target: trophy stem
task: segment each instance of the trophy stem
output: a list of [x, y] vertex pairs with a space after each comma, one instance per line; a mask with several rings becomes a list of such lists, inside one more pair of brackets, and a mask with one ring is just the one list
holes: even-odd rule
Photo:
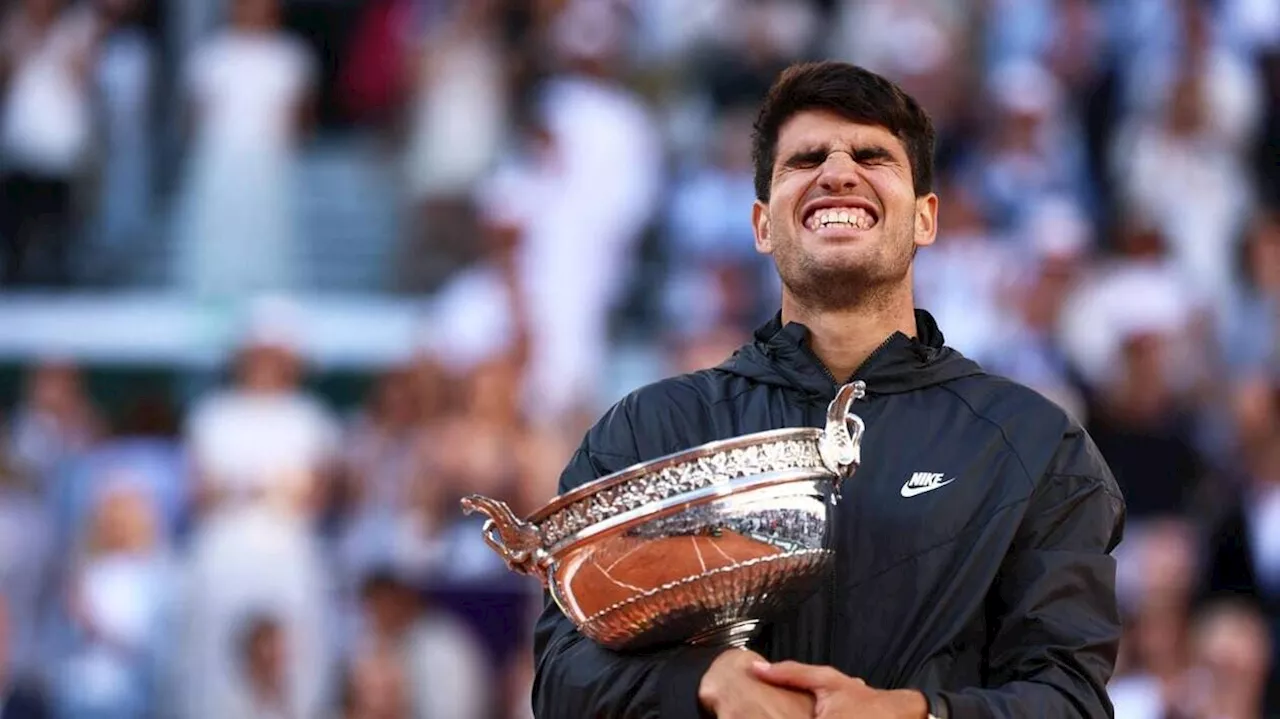
[[689, 643], [697, 646], [726, 647], [745, 649], [747, 645], [754, 635], [759, 625], [759, 620], [745, 620], [715, 627], [700, 633], [690, 638]]

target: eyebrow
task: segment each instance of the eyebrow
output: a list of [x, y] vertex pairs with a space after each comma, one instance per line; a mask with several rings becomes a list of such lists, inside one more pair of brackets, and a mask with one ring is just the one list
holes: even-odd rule
[[[837, 150], [827, 145], [799, 150], [786, 157], [782, 165], [789, 168], [807, 166], [820, 163]], [[891, 151], [884, 146], [873, 144], [869, 144], [853, 148], [851, 154], [855, 162], [880, 161], [887, 161], [896, 162], [897, 160]]]

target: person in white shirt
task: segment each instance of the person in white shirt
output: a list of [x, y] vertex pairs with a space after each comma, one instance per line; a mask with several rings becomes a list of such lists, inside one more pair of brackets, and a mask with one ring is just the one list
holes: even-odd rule
[[298, 140], [305, 125], [316, 71], [313, 57], [300, 42], [281, 31], [279, 0], [235, 0], [231, 5], [231, 25], [197, 47], [184, 71], [194, 133], [185, 196], [176, 216], [179, 239], [178, 272], [182, 285], [198, 295], [223, 297], [256, 292], [290, 291], [296, 288], [296, 222], [292, 178]]
[[330, 593], [320, 544], [312, 531], [316, 496], [335, 460], [340, 432], [336, 420], [322, 404], [299, 388], [300, 362], [294, 342], [280, 325], [295, 325], [288, 319], [252, 333], [238, 359], [235, 385], [199, 400], [188, 418], [187, 438], [199, 483], [200, 520], [192, 541], [184, 622], [190, 633], [185, 639], [187, 718], [234, 716], [230, 707], [239, 695], [235, 658], [228, 649], [246, 614], [266, 612], [278, 617], [289, 640], [289, 708], [295, 716], [312, 717], [322, 705], [331, 668]]
[[[89, 83], [103, 24], [88, 2], [65, 10], [62, 0], [25, 0], [15, 5], [0, 27], [0, 75], [4, 80], [0, 117], [0, 159], [4, 163], [0, 183], [0, 234], [4, 239], [3, 269], [0, 284], [12, 286], [42, 280], [65, 284], [70, 279], [69, 259], [74, 185], [85, 169], [93, 141], [92, 101]], [[33, 272], [31, 260], [40, 253], [49, 259], [48, 273]]]

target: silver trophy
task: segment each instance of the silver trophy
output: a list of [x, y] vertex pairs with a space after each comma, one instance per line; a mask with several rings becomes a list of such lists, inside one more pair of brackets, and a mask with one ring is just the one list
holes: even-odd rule
[[593, 481], [561, 495], [522, 521], [502, 502], [475, 494], [462, 500], [463, 511], [485, 513], [484, 538], [514, 572], [538, 577], [560, 608], [585, 636], [613, 650], [635, 650], [676, 643], [744, 647], [769, 616], [812, 595], [834, 563], [832, 528], [841, 482], [859, 467], [863, 421], [851, 411], [852, 403], [863, 395], [863, 384], [844, 384], [828, 407], [825, 429], [801, 428], [767, 431], [714, 442], [631, 467]]

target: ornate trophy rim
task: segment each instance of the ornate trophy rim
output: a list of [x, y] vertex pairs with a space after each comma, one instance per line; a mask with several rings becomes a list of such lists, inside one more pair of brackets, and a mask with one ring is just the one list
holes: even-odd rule
[[560, 555], [582, 543], [600, 539], [639, 525], [677, 513], [692, 506], [711, 502], [743, 492], [762, 490], [772, 486], [786, 485], [815, 478], [816, 466], [792, 466], [785, 468], [721, 480], [713, 479], [710, 483], [690, 489], [678, 491], [665, 499], [648, 501], [636, 507], [624, 510], [592, 523], [545, 546], [548, 556], [553, 557]]
[[860, 441], [865, 428], [861, 419], [851, 411], [851, 403], [866, 394], [863, 382], [852, 382], [841, 387], [828, 407], [825, 428], [807, 426], [775, 429], [716, 440], [632, 465], [579, 486], [559, 496], [520, 520], [505, 503], [475, 494], [461, 500], [464, 512], [481, 511], [489, 517], [482, 532], [485, 540], [515, 572], [537, 575], [544, 584], [548, 584], [547, 569], [570, 548], [653, 519], [656, 513], [666, 514], [686, 507], [773, 484], [823, 477], [834, 481], [834, 494], [838, 498], [840, 481], [852, 474], [861, 463]]
[[635, 464], [581, 485], [561, 495], [527, 516], [525, 520], [538, 525], [558, 512], [586, 498], [597, 494], [602, 490], [626, 483], [634, 479], [659, 473], [666, 468], [682, 465], [725, 452], [750, 446], [774, 444], [790, 440], [820, 440], [824, 434], [822, 428], [803, 427], [770, 430], [713, 441]]

